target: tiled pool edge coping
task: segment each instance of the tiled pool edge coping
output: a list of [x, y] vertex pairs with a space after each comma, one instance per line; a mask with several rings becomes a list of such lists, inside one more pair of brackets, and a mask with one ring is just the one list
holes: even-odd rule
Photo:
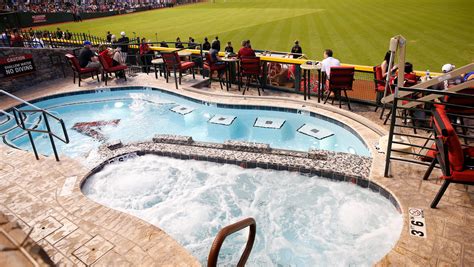
[[[143, 142], [128, 144], [116, 149], [109, 149], [103, 145], [100, 150], [105, 160], [91, 170], [80, 182], [81, 189], [86, 180], [91, 176], [101, 171], [107, 165], [112, 163], [124, 161], [132, 156], [141, 156], [149, 154], [174, 158], [184, 160], [194, 160], [212, 162], [216, 163], [237, 165], [243, 168], [258, 168], [285, 171], [297, 172], [303, 175], [316, 176], [336, 181], [349, 182], [354, 184], [363, 188], [367, 188], [373, 192], [377, 193], [389, 200], [401, 215], [403, 214], [400, 204], [394, 194], [384, 187], [375, 182], [368, 179], [369, 173], [364, 175], [348, 174], [339, 171], [335, 171], [330, 165], [328, 168], [317, 168], [302, 164], [291, 164], [287, 161], [276, 162], [257, 156], [255, 160], [239, 160], [237, 156], [246, 155], [250, 155], [248, 153], [263, 155], [267, 154], [272, 155], [279, 155], [271, 152], [264, 153], [241, 151], [228, 148], [215, 144], [208, 147], [203, 143], [187, 144]], [[344, 154], [354, 157], [365, 158], [369, 169], [373, 161], [366, 157], [322, 150], [321, 152], [336, 158], [340, 157], [344, 157]], [[218, 153], [224, 150], [230, 151], [235, 158], [229, 158], [225, 155]], [[287, 158], [295, 157], [289, 154], [279, 156]], [[309, 154], [302, 152], [297, 152], [300, 159], [303, 154]], [[307, 160], [318, 161], [318, 159], [314, 159], [304, 158]], [[191, 147], [198, 148], [193, 151], [189, 151]]]
[[[96, 93], [98, 92], [134, 90], [141, 90], [148, 91], [146, 90], [158, 91], [167, 94], [183, 98], [192, 102], [204, 105], [215, 105], [219, 108], [239, 109], [260, 110], [284, 112], [298, 114], [309, 113], [309, 116], [324, 120], [337, 125], [348, 131], [359, 139], [371, 155], [373, 153], [366, 141], [358, 132], [348, 125], [336, 119], [303, 108], [299, 109], [295, 108], [277, 107], [269, 105], [235, 104], [228, 104], [220, 103], [216, 100], [208, 101], [185, 95], [176, 90], [176, 92], [165, 89], [147, 86], [124, 86], [122, 87], [108, 87], [97, 89], [91, 89], [71, 92], [54, 94], [33, 99], [34, 100], [27, 101], [32, 104], [43, 101], [61, 97]], [[26, 104], [20, 104], [14, 107], [21, 108], [27, 106]], [[5, 112], [12, 112], [13, 107], [8, 108]]]

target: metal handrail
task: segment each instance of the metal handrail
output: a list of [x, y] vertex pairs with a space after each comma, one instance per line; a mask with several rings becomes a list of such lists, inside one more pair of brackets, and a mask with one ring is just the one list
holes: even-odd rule
[[[48, 134], [55, 157], [56, 161], [59, 161], [59, 157], [54, 140], [55, 138], [66, 144], [69, 143], [69, 138], [65, 124], [63, 120], [55, 115], [29, 102], [22, 99], [3, 90], [0, 90], [0, 93], [35, 109], [32, 110], [26, 110], [28, 109], [21, 110], [15, 107], [13, 109], [13, 117], [18, 127], [23, 130], [27, 132], [28, 136], [34, 152], [36, 159], [39, 160], [39, 156], [33, 138], [32, 133], [36, 132], [37, 133]], [[42, 114], [46, 128], [46, 130], [41, 130], [34, 128], [27, 128], [25, 120], [26, 116], [23, 116], [27, 113], [37, 113], [39, 112]], [[63, 137], [61, 137], [52, 132], [49, 122], [48, 117], [50, 117], [60, 123], [63, 134]], [[2, 110], [0, 110], [2, 114], [8, 114], [8, 116], [12, 117], [12, 115]]]
[[238, 222], [227, 226], [221, 229], [214, 240], [208, 258], [208, 267], [212, 267], [217, 266], [218, 256], [223, 243], [225, 241], [226, 237], [230, 235], [247, 227], [250, 227], [247, 243], [243, 253], [237, 265], [239, 267], [245, 266], [245, 264], [250, 254], [255, 240], [256, 230], [256, 223], [254, 219], [249, 217]]

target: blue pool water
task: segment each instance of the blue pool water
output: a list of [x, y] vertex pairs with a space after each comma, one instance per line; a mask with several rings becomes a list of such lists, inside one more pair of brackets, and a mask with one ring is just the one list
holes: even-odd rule
[[[210, 103], [203, 104], [161, 91], [142, 88], [138, 89], [94, 91], [89, 93], [59, 97], [37, 102], [36, 105], [57, 115], [65, 121], [71, 141], [69, 145], [56, 141], [59, 152], [74, 157], [83, 157], [95, 150], [100, 144], [113, 140], [119, 140], [126, 142], [150, 140], [155, 134], [169, 134], [191, 136], [197, 141], [220, 142], [227, 140], [242, 140], [270, 144], [270, 147], [300, 151], [307, 151], [312, 148], [352, 153], [369, 156], [369, 150], [359, 138], [345, 128], [321, 118], [313, 117], [304, 112], [300, 113], [255, 109], [255, 107], [226, 108]], [[6, 140], [12, 144], [24, 149], [31, 149], [29, 141], [25, 135], [21, 136], [21, 131], [17, 129], [6, 133]], [[51, 146], [46, 135], [35, 134], [35, 141], [41, 154], [52, 154]], [[321, 134], [320, 139], [298, 131], [304, 125], [315, 133]], [[38, 124], [38, 115], [32, 114], [26, 119], [31, 125]], [[0, 133], [12, 126], [13, 122], [0, 124]], [[60, 125], [50, 121], [56, 133], [60, 133]]]

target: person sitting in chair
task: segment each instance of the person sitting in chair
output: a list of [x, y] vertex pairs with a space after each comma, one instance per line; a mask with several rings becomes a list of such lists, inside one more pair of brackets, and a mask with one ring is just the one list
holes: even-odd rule
[[228, 53], [233, 54], [234, 52], [234, 50], [230, 41], [228, 43], [227, 41], [227, 46], [225, 48], [225, 52]]
[[333, 57], [333, 51], [330, 49], [326, 49], [323, 54], [324, 60], [321, 62], [322, 66], [322, 70], [326, 75], [328, 79], [330, 76], [330, 71], [331, 67], [341, 66], [340, 65], [340, 61], [337, 59]]
[[150, 48], [149, 44], [147, 43], [145, 38], [143, 38], [142, 37], [139, 51], [141, 60], [143, 65], [143, 71], [148, 73], [149, 72], [154, 53]]
[[[110, 67], [111, 66], [125, 65], [122, 56], [120, 49], [121, 48], [111, 49], [113, 48], [108, 48], [105, 44], [101, 44], [99, 47], [98, 52], [99, 50], [99, 56], [103, 58], [107, 63]], [[125, 73], [122, 71], [118, 73], [117, 74], [118, 77], [124, 77]]]
[[80, 50], [78, 59], [80, 64], [81, 68], [95, 68], [100, 69], [101, 65], [95, 53], [91, 50], [92, 44], [89, 40], [84, 42], [84, 47]]
[[242, 42], [242, 46], [238, 52], [238, 56], [239, 58], [246, 57], [255, 57], [256, 55], [254, 51], [251, 47], [251, 45], [250, 40], [245, 40], [243, 41]]

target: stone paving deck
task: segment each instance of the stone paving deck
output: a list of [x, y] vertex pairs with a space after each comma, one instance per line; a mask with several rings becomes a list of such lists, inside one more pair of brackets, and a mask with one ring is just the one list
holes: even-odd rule
[[[61, 265], [154, 266], [195, 266], [200, 265], [187, 251], [160, 229], [135, 217], [102, 206], [88, 199], [81, 193], [79, 183], [91, 171], [80, 162], [63, 156], [61, 162], [57, 162], [52, 158], [42, 157], [38, 162], [30, 152], [16, 150], [0, 145], [0, 210], [10, 221], [18, 223], [25, 233], [34, 227], [30, 238], [42, 246], [54, 263]], [[437, 177], [440, 172], [434, 172], [428, 181], [421, 180], [425, 167], [394, 161], [392, 169], [393, 178], [383, 178], [383, 172], [385, 155], [375, 152], [374, 147], [380, 136], [386, 134], [386, 129], [373, 122], [373, 116], [363, 107], [358, 115], [327, 105], [317, 104], [315, 98], [303, 103], [302, 96], [265, 91], [262, 97], [255, 97], [256, 91], [251, 89], [244, 98], [234, 88], [229, 92], [214, 88], [204, 90], [189, 88], [192, 83], [186, 76], [179, 92], [197, 98], [235, 104], [263, 105], [268, 104], [311, 110], [334, 117], [352, 127], [365, 139], [373, 155], [373, 162], [369, 179], [379, 184], [394, 195], [400, 206], [404, 219], [404, 226], [399, 240], [395, 246], [377, 265], [384, 266], [474, 266], [474, 215], [471, 189], [460, 185], [451, 185], [436, 210], [428, 207], [441, 184]], [[68, 79], [16, 92], [17, 95], [28, 100], [52, 94], [97, 88], [98, 82], [88, 79], [79, 88]], [[425, 212], [427, 228], [427, 239], [409, 236], [407, 212], [409, 207], [423, 208]], [[139, 75], [126, 82], [113, 80], [109, 86], [141, 85], [157, 87], [175, 91], [173, 83], [166, 84], [163, 79], [155, 80], [153, 75]], [[9, 107], [18, 103], [0, 97], [0, 108]], [[73, 183], [72, 191], [62, 190], [66, 180]], [[0, 252], [0, 264], [6, 256]]]

